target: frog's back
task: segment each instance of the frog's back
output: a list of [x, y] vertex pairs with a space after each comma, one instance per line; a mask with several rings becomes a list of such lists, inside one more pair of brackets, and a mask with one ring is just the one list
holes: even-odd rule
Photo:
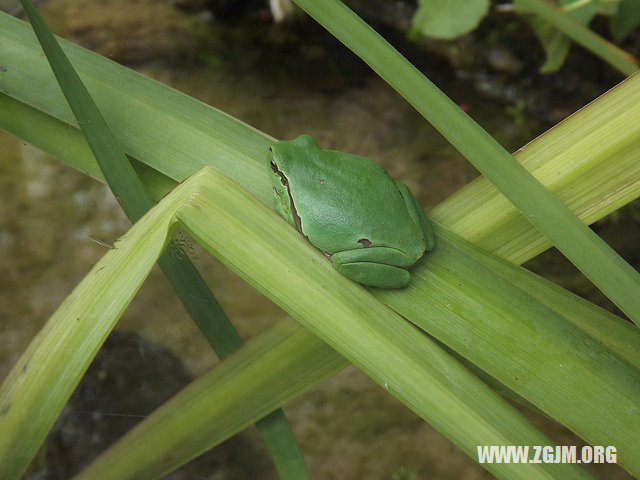
[[[299, 179], [298, 185], [290, 185], [298, 214], [302, 219], [302, 230], [316, 247], [330, 254], [351, 249], [383, 246], [402, 249], [406, 253], [419, 257], [424, 250], [424, 238], [421, 229], [410, 216], [405, 202], [394, 181], [380, 165], [362, 156], [319, 149], [306, 165], [298, 164], [293, 168], [301, 168], [294, 177]], [[297, 189], [305, 194], [299, 196]]]

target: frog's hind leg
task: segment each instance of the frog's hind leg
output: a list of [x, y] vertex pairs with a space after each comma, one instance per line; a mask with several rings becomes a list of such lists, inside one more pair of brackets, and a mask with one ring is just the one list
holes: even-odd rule
[[377, 263], [373, 261], [367, 261], [362, 254], [369, 253], [362, 250], [358, 251], [348, 251], [336, 253], [331, 256], [331, 260], [336, 270], [346, 277], [359, 283], [381, 288], [400, 288], [406, 286], [410, 280], [410, 273], [405, 269], [395, 266], [383, 263]]
[[362, 284], [382, 288], [400, 288], [406, 286], [410, 280], [410, 273], [406, 270], [388, 265], [372, 263], [356, 263], [352, 264], [346, 263], [339, 266], [336, 265], [336, 269], [343, 275], [348, 278]]
[[409, 214], [414, 222], [421, 227], [424, 237], [427, 252], [435, 246], [433, 228], [422, 207], [406, 185], [398, 180], [395, 180], [396, 185], [404, 200]]

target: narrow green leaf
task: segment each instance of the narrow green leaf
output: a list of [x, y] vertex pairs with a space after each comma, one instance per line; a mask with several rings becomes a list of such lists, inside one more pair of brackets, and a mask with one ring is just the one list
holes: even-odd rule
[[620, 3], [616, 12], [611, 21], [611, 28], [617, 41], [623, 41], [640, 23], [640, 0], [625, 0]]
[[30, 0], [20, 0], [25, 12], [31, 22], [36, 35], [73, 113], [99, 164], [107, 182], [127, 215], [133, 223], [154, 205], [148, 198], [140, 181], [94, 103], [82, 82]]
[[[543, 18], [537, 15], [531, 15], [525, 6], [517, 0], [514, 0], [514, 6], [516, 11], [525, 17], [536, 33], [545, 50], [546, 56], [546, 62], [540, 67], [540, 72], [545, 73], [553, 72], [561, 68], [568, 54], [570, 45], [570, 39], [564, 34]], [[587, 26], [597, 13], [597, 2], [593, 1], [583, 2], [576, 2], [573, 0], [560, 0], [559, 5], [570, 15], [577, 20], [583, 25]]]
[[405, 98], [504, 194], [522, 213], [541, 232], [636, 324], [640, 327], [640, 274], [628, 264], [539, 182], [484, 130], [402, 56], [376, 32], [338, 0], [294, 0], [308, 13], [353, 51]]
[[[130, 220], [134, 223], [153, 206], [141, 182], [73, 67], [30, 0], [20, 0], [28, 16], [62, 90], [110, 188]], [[168, 249], [161, 256], [158, 263], [191, 317], [219, 356], [224, 357], [242, 345], [242, 339], [234, 328], [218, 302], [194, 266], [179, 247], [170, 242]], [[282, 411], [275, 411], [268, 418], [258, 421], [257, 426], [261, 436], [265, 442], [281, 478], [299, 479], [308, 478], [307, 468], [297, 443]]]
[[517, 0], [518, 3], [525, 6], [527, 10], [533, 12], [567, 36], [618, 70], [625, 75], [631, 75], [638, 71], [638, 60], [631, 55], [593, 32], [560, 7], [547, 0]]

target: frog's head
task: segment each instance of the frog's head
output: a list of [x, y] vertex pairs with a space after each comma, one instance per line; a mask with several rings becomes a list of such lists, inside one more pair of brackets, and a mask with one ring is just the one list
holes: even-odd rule
[[315, 150], [321, 150], [315, 139], [309, 135], [303, 134], [293, 140], [287, 141], [279, 141], [270, 146], [267, 159], [270, 167], [274, 172], [281, 171], [287, 171], [291, 162], [295, 160], [300, 161], [301, 158], [305, 158], [309, 153]]

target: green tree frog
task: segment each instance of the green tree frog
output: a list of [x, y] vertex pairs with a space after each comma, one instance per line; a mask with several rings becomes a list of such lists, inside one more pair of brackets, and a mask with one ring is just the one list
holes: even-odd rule
[[399, 288], [407, 285], [411, 274], [405, 269], [416, 263], [426, 251], [434, 247], [434, 238], [431, 225], [418, 202], [405, 184], [391, 178], [384, 168], [369, 159], [358, 155], [323, 149], [309, 135], [302, 135], [295, 140], [276, 142], [269, 150], [267, 164], [275, 193], [274, 198], [275, 210], [330, 259], [336, 269], [346, 277], [363, 284], [384, 288]]

